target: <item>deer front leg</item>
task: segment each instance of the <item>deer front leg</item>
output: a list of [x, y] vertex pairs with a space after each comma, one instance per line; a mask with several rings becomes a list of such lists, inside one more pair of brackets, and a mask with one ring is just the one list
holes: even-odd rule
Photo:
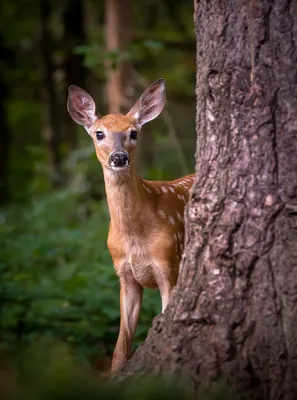
[[170, 297], [171, 292], [176, 282], [176, 278], [173, 273], [171, 264], [166, 262], [157, 262], [154, 266], [154, 276], [160, 292], [162, 304], [162, 313], [165, 313], [164, 312], [167, 307]]
[[113, 354], [111, 372], [113, 372], [123, 365], [128, 359], [130, 355], [132, 341], [135, 334], [137, 324], [141, 305], [142, 302], [143, 290], [142, 286], [136, 281], [130, 268], [126, 267], [120, 277], [120, 283], [121, 287], [120, 292], [120, 313], [121, 317], [120, 326], [120, 330], [116, 346]]

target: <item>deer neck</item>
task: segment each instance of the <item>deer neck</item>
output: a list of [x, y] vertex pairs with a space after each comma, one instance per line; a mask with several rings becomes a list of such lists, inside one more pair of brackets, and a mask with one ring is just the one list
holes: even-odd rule
[[117, 172], [104, 168], [104, 176], [107, 199], [112, 225], [115, 229], [122, 231], [131, 231], [131, 229], [136, 228], [141, 222], [141, 217], [143, 210], [144, 203], [143, 201], [145, 194], [141, 184], [141, 181], [132, 165], [129, 170]]

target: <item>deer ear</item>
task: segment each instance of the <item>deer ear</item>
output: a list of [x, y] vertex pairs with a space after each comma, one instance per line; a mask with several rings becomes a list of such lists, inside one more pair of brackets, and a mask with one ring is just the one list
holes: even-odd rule
[[136, 121], [137, 124], [141, 126], [146, 123], [156, 118], [162, 111], [165, 105], [166, 99], [166, 92], [165, 83], [164, 79], [158, 79], [146, 89], [128, 113], [127, 115]]
[[68, 90], [68, 95], [67, 108], [69, 113], [72, 118], [76, 123], [85, 127], [87, 131], [97, 119], [98, 117], [96, 113], [96, 108], [95, 103], [93, 99], [86, 91], [81, 88], [77, 86], [71, 85]]

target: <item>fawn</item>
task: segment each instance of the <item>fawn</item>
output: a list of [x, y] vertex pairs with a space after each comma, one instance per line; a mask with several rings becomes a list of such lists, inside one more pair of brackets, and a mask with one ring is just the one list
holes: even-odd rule
[[93, 140], [97, 156], [103, 168], [107, 199], [110, 215], [110, 224], [107, 244], [120, 282], [120, 330], [112, 361], [111, 371], [115, 371], [125, 363], [129, 357], [142, 301], [143, 288], [159, 288], [162, 302], [162, 313], [166, 309], [171, 291], [177, 280], [184, 239], [184, 209], [189, 197], [189, 192], [194, 179], [194, 174], [172, 181], [150, 181], [142, 179], [138, 176], [135, 164], [135, 156], [137, 137], [142, 125], [157, 117], [163, 110], [166, 99], [164, 79], [159, 79], [149, 86], [126, 115], [114, 114], [99, 116], [96, 112], [95, 102], [87, 92], [76, 86], [70, 86], [67, 107], [72, 119], [85, 128]]

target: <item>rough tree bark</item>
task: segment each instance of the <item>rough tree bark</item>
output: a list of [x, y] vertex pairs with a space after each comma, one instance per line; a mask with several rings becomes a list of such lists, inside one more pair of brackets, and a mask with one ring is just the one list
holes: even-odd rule
[[121, 378], [141, 372], [173, 372], [190, 377], [197, 386], [223, 376], [250, 399], [297, 399], [297, 81], [296, 77], [297, 49], [297, 2], [285, 0], [217, 1], [197, 0], [195, 6], [195, 23], [197, 43], [197, 144], [196, 181], [186, 213], [186, 247], [181, 266], [180, 277], [166, 312], [155, 320], [146, 341], [120, 373]]

